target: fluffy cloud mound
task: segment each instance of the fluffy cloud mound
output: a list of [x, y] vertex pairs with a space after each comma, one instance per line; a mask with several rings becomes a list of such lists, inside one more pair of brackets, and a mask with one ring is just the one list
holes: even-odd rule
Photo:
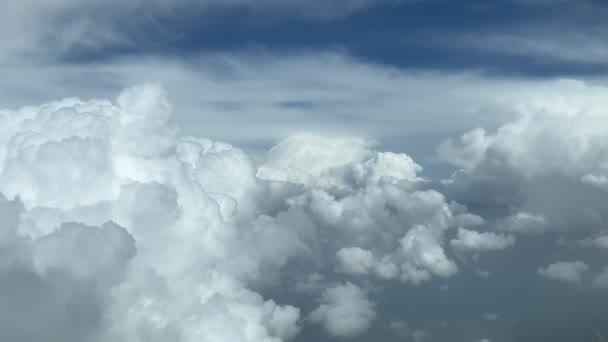
[[438, 149], [440, 157], [460, 168], [450, 179], [444, 182], [445, 193], [478, 214], [493, 221], [496, 229], [520, 233], [537, 233], [545, 231], [593, 234], [601, 232], [607, 219], [608, 207], [605, 200], [608, 169], [608, 127], [604, 110], [608, 101], [602, 90], [573, 81], [564, 81], [558, 86], [585, 94], [569, 97], [546, 96], [528, 100], [524, 99], [513, 109], [520, 114], [517, 119], [500, 127], [493, 133], [479, 128], [464, 135], [458, 140], [446, 140]]
[[[278, 267], [299, 248], [298, 239], [260, 217], [251, 199], [258, 190], [253, 165], [243, 153], [227, 145], [181, 136], [170, 122], [169, 106], [162, 88], [153, 84], [125, 90], [114, 104], [104, 100], [85, 101], [71, 99], [1, 113], [0, 191], [16, 201], [3, 200], [3, 212], [14, 214], [2, 217], [2, 247], [11, 256], [3, 261], [2, 282], [9, 290], [0, 292], [11, 296], [11, 303], [1, 315], [31, 315], [30, 324], [42, 326], [38, 330], [14, 324], [2, 330], [2, 341], [43, 340], [34, 334], [48, 335], [51, 341], [166, 341], [235, 341], [275, 341], [292, 339], [299, 330], [299, 310], [291, 306], [281, 306], [248, 289], [246, 283], [259, 276], [262, 269]], [[257, 252], [244, 246], [262, 244], [271, 237], [286, 239], [283, 244]], [[32, 305], [29, 290], [39, 293], [41, 303], [49, 302], [47, 310], [39, 311]]]
[[10, 200], [0, 194], [0, 254], [2, 258], [0, 265], [0, 298], [3, 304], [0, 314], [0, 335], [4, 341], [90, 341], [96, 332], [102, 328], [112, 299], [111, 289], [122, 281], [136, 250], [134, 240], [124, 228], [112, 223], [107, 223], [98, 228], [75, 223], [65, 223], [48, 234], [35, 238], [20, 234], [21, 215], [25, 209], [20, 199]]
[[334, 336], [345, 337], [351, 337], [359, 335], [367, 329], [376, 316], [373, 306], [364, 291], [352, 283], [347, 283], [328, 288], [323, 294], [321, 305], [311, 313], [311, 321], [322, 324], [329, 333]]
[[[161, 86], [149, 84], [124, 90], [115, 101], [66, 99], [34, 107], [0, 111], [0, 250], [0, 294], [2, 298], [0, 337], [3, 341], [88, 341], [252, 341], [280, 342], [294, 339], [309, 320], [320, 324], [332, 336], [355, 336], [364, 333], [379, 315], [367, 294], [369, 282], [401, 281], [418, 285], [435, 277], [451, 278], [459, 272], [444, 235], [452, 229], [481, 224], [485, 221], [430, 187], [419, 175], [422, 168], [405, 154], [375, 151], [373, 143], [359, 139], [300, 135], [283, 140], [256, 161], [244, 152], [226, 144], [183, 135], [171, 121], [171, 107]], [[304, 312], [293, 303], [276, 301], [272, 296], [275, 286], [320, 302], [316, 309]]]

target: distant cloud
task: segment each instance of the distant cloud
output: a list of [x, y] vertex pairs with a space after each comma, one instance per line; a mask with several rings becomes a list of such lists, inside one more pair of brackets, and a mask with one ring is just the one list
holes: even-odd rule
[[550, 279], [578, 284], [581, 284], [583, 279], [583, 274], [587, 272], [589, 268], [584, 262], [578, 261], [571, 262], [560, 262], [552, 264], [544, 268], [539, 268], [538, 271], [540, 275]]
[[377, 315], [372, 304], [368, 299], [364, 290], [351, 283], [347, 283], [329, 288], [324, 292], [321, 305], [311, 313], [310, 317], [312, 321], [323, 325], [329, 334], [333, 336], [346, 337], [351, 337], [359, 335], [366, 331]]
[[515, 237], [508, 235], [504, 235], [487, 232], [480, 233], [475, 231], [459, 228], [457, 238], [450, 241], [451, 246], [457, 251], [462, 252], [475, 252], [489, 250], [502, 250], [515, 244]]
[[608, 30], [604, 28], [581, 30], [571, 30], [563, 33], [558, 27], [554, 31], [548, 30], [536, 32], [532, 26], [529, 30], [518, 32], [504, 32], [470, 35], [463, 35], [458, 40], [459, 44], [485, 52], [490, 52], [530, 58], [542, 63], [571, 63], [605, 65], [608, 57], [608, 48], [602, 43], [608, 36]]

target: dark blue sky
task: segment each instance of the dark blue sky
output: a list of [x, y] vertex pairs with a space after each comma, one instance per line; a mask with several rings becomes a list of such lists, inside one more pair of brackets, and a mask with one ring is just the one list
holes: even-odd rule
[[[119, 57], [153, 54], [184, 58], [210, 52], [271, 51], [275, 53], [295, 53], [314, 50], [339, 50], [365, 61], [409, 69], [442, 70], [481, 70], [490, 74], [539, 77], [590, 75], [607, 73], [608, 67], [597, 52], [608, 28], [605, 19], [608, 14], [608, 3], [590, 0], [571, 1], [521, 0], [501, 0], [491, 1], [469, 0], [459, 1], [432, 0], [423, 1], [376, 4], [353, 12], [340, 13], [340, 9], [331, 9], [337, 13], [327, 16], [314, 15], [297, 8], [287, 11], [271, 8], [263, 9], [241, 6], [218, 6], [202, 8], [198, 5], [187, 2], [168, 12], [146, 5], [121, 15], [99, 13], [97, 22], [100, 27], [109, 27], [130, 38], [117, 42], [90, 45], [88, 36], [76, 41], [58, 58], [65, 63], [82, 63], [102, 61]], [[76, 16], [72, 13], [56, 19], [56, 28], [67, 30]], [[47, 42], [52, 48], [54, 40], [50, 38]]]

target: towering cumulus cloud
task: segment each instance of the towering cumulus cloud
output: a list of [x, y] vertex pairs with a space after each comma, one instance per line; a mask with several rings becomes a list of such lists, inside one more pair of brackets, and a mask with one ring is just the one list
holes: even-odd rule
[[[182, 135], [170, 119], [170, 106], [161, 87], [149, 84], [125, 90], [116, 101], [67, 99], [38, 106], [0, 112], [0, 251], [2, 258], [0, 265], [0, 340], [9, 342], [26, 341], [187, 341], [287, 341], [296, 337], [306, 322], [319, 323], [330, 335], [353, 336], [362, 334], [377, 318], [366, 277], [380, 282], [398, 279], [416, 285], [435, 277], [451, 277], [459, 271], [446, 248], [444, 233], [450, 228], [480, 222], [457, 205], [447, 203], [443, 195], [429, 187], [417, 174], [422, 168], [405, 154], [375, 152], [373, 143], [350, 138], [334, 139], [308, 135], [292, 137], [278, 144], [258, 163], [230, 145]], [[296, 298], [308, 297], [319, 304], [305, 312], [284, 298], [278, 304], [272, 296], [279, 286]], [[351, 281], [339, 281], [346, 275]]]

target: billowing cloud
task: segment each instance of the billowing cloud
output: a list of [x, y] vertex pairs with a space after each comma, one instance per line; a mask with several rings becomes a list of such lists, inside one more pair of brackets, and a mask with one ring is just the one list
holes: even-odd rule
[[[152, 83], [124, 90], [115, 101], [67, 99], [38, 106], [0, 112], [0, 188], [2, 199], [2, 276], [12, 297], [10, 309], [31, 318], [52, 341], [200, 341], [286, 341], [296, 338], [308, 321], [319, 323], [330, 336], [357, 336], [369, 329], [378, 315], [368, 293], [368, 281], [383, 283], [399, 280], [416, 285], [435, 277], [450, 278], [459, 270], [444, 247], [446, 233], [460, 225], [478, 225], [484, 221], [429, 187], [429, 182], [418, 175], [423, 169], [405, 154], [375, 151], [375, 144], [361, 139], [300, 135], [285, 139], [255, 161], [246, 153], [227, 144], [182, 135], [171, 119], [171, 107], [162, 88]], [[307, 312], [289, 303], [279, 303], [269, 296], [276, 281], [294, 288], [293, 295], [319, 301], [319, 306]], [[43, 301], [49, 301], [49, 311], [35, 313], [28, 301], [29, 291], [19, 292], [21, 275], [36, 288], [45, 287]], [[0, 331], [8, 342], [32, 338], [26, 326], [18, 325]], [[73, 299], [82, 304], [83, 315], [58, 309]], [[308, 265], [300, 268], [286, 267], [295, 263]], [[352, 282], [339, 280], [345, 276]]]
[[[259, 216], [251, 198], [256, 192], [255, 171], [248, 157], [231, 146], [178, 136], [177, 130], [169, 121], [169, 107], [161, 87], [146, 85], [126, 90], [120, 95], [116, 105], [104, 100], [86, 102], [70, 99], [2, 114], [0, 121], [3, 128], [1, 153], [0, 191], [17, 202], [3, 200], [4, 212], [15, 214], [3, 218], [3, 246], [12, 257], [6, 259], [1, 278], [8, 288], [1, 293], [13, 296], [2, 317], [12, 313], [33, 317], [28, 321], [42, 328], [33, 331], [20, 323], [1, 329], [3, 341], [40, 340], [35, 334], [48, 335], [51, 341], [113, 340], [152, 341], [172, 339], [176, 341], [213, 340], [273, 341], [293, 339], [299, 329], [300, 310], [291, 306], [281, 306], [246, 288], [246, 282], [256, 280], [265, 269], [270, 272], [303, 248], [297, 237], [281, 231], [277, 224]], [[40, 312], [28, 302], [32, 294], [20, 288], [40, 292], [40, 303], [50, 302], [47, 311]], [[211, 170], [223, 173], [222, 181], [209, 178]], [[285, 242], [275, 245], [266, 243], [271, 236], [275, 241], [283, 236]], [[265, 245], [269, 247], [258, 250], [245, 247]]]
[[586, 232], [598, 233], [602, 231], [608, 209], [605, 204], [606, 189], [600, 181], [607, 171], [607, 151], [605, 142], [608, 136], [603, 109], [607, 99], [602, 87], [596, 88], [580, 82], [562, 82], [565, 87], [584, 90], [584, 94], [568, 98], [550, 96], [532, 101], [522, 101], [518, 108], [519, 118], [502, 126], [492, 134], [480, 128], [463, 136], [458, 142], [451, 140], [444, 142], [439, 148], [439, 155], [461, 169], [443, 184], [449, 197], [455, 199], [483, 217], [493, 219], [496, 229], [520, 233], [550, 231], [568, 232], [581, 235]]
[[0, 194], [0, 252], [3, 256], [0, 266], [0, 298], [3, 304], [0, 314], [0, 336], [4, 341], [13, 342], [26, 340], [33, 341], [90, 341], [110, 318], [107, 313], [112, 304], [112, 288], [123, 281], [129, 264], [136, 250], [133, 238], [124, 228], [109, 222], [97, 228], [76, 223], [65, 223], [48, 234], [35, 238], [20, 234], [21, 215], [26, 209], [20, 199], [10, 200]]
[[342, 337], [351, 337], [359, 335], [365, 331], [376, 317], [376, 313], [372, 303], [368, 298], [364, 290], [351, 283], [345, 283], [328, 288], [323, 294], [321, 305], [311, 313], [310, 317], [312, 321], [323, 325], [330, 335]]
[[[409, 318], [395, 316], [384, 293], [425, 293], [424, 284], [437, 282], [446, 297], [459, 288], [446, 283], [457, 277], [478, 274], [488, 280], [475, 279], [485, 284], [504, 276], [490, 264], [481, 264], [470, 270], [460, 257], [465, 253], [519, 248], [510, 232], [568, 232], [574, 229], [555, 225], [562, 214], [547, 207], [533, 207], [525, 196], [509, 196], [508, 206], [490, 196], [486, 207], [477, 205], [489, 197], [477, 187], [490, 163], [488, 153], [500, 139], [477, 133], [470, 136], [474, 149], [454, 143], [448, 149], [461, 170], [441, 185], [422, 176], [423, 168], [406, 154], [378, 151], [378, 143], [355, 137], [300, 134], [286, 138], [264, 153], [253, 155], [227, 144], [183, 134], [171, 117], [171, 107], [161, 86], [147, 84], [124, 90], [115, 101], [69, 99], [0, 112], [0, 254], [0, 296], [9, 303], [0, 313], [7, 325], [0, 330], [0, 337], [10, 342], [47, 336], [50, 341], [179, 341], [290, 341], [319, 333], [328, 338], [360, 336], [379, 331], [416, 340], [432, 340], [443, 332], [423, 323], [419, 329], [388, 327], [377, 322], [410, 322]], [[546, 277], [580, 284], [588, 266], [581, 262], [552, 264], [538, 271]], [[512, 183], [541, 179], [548, 162], [529, 170], [499, 168]], [[575, 176], [583, 190], [604, 191], [602, 187]], [[596, 165], [589, 156], [579, 174], [602, 174], [587, 168]], [[600, 227], [593, 226], [585, 237], [590, 240], [603, 236]], [[597, 273], [593, 284], [601, 289], [604, 273]], [[559, 175], [568, 175], [572, 170], [565, 166]], [[575, 205], [572, 199], [550, 198]], [[521, 236], [522, 244], [536, 235]], [[45, 310], [37, 310], [37, 303], [46, 303]]]
[[376, 261], [373, 255], [370, 251], [355, 247], [356, 248], [341, 248], [336, 254], [337, 266], [340, 271], [348, 274], [361, 275], [367, 275], [375, 267]]

